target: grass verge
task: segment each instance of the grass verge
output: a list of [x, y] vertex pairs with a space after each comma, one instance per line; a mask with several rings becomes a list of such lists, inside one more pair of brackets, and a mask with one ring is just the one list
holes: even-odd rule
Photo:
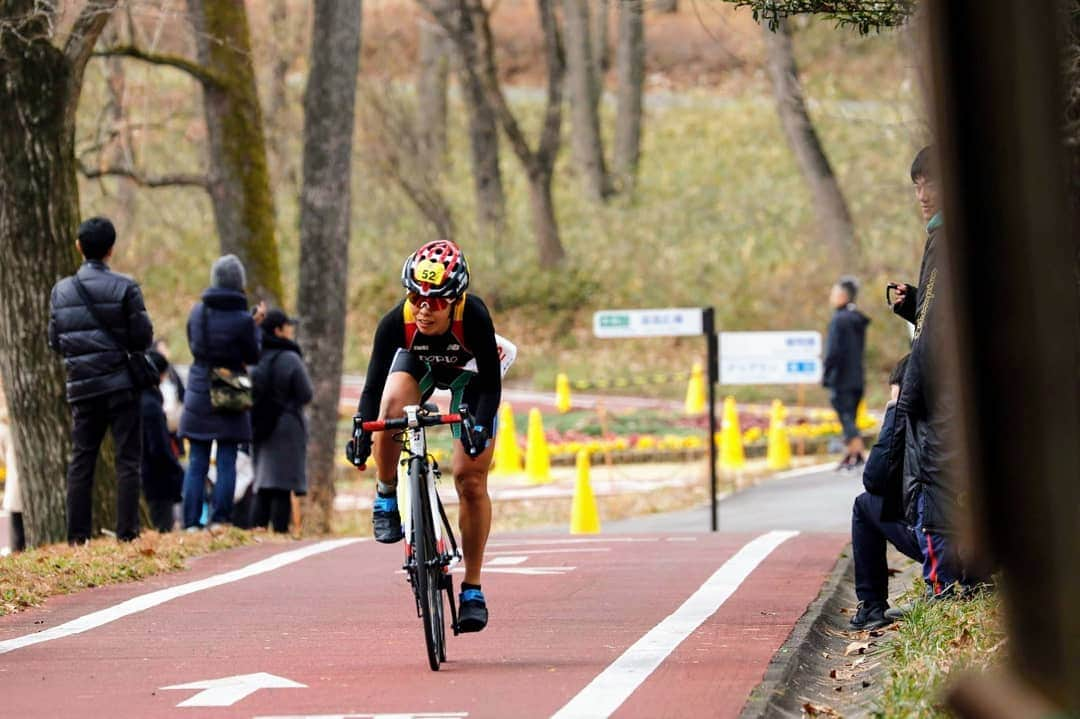
[[[964, 670], [982, 671], [1003, 661], [1006, 646], [999, 595], [987, 591], [967, 600], [930, 602], [925, 600], [917, 601], [908, 617], [900, 623], [894, 637], [884, 650], [888, 672], [875, 716], [884, 719], [898, 719], [910, 717], [951, 717], [942, 704], [943, 693], [951, 677]], [[917, 582], [907, 598], [912, 598], [922, 591], [922, 582]]]
[[185, 569], [188, 558], [263, 541], [262, 537], [248, 531], [231, 528], [214, 534], [208, 532], [160, 534], [146, 531], [136, 542], [118, 543], [112, 539], [98, 539], [78, 548], [56, 543], [0, 558], [0, 616], [43, 604], [50, 597], [99, 586], [137, 581], [155, 575]]

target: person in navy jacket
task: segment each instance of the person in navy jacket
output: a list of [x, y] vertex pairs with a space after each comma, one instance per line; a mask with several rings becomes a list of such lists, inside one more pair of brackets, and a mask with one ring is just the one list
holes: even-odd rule
[[216, 478], [211, 503], [209, 521], [211, 525], [229, 523], [231, 515], [236, 474], [236, 455], [240, 444], [250, 443], [252, 439], [250, 412], [216, 411], [212, 405], [210, 395], [212, 368], [223, 367], [236, 372], [246, 372], [246, 366], [259, 363], [260, 340], [257, 328], [266, 311], [263, 303], [250, 312], [245, 291], [246, 277], [243, 265], [235, 255], [225, 255], [214, 262], [211, 271], [211, 284], [191, 311], [187, 325], [187, 335], [193, 359], [184, 396], [184, 405], [179, 434], [190, 442], [189, 461], [183, 485], [183, 523], [186, 530], [200, 529], [204, 495], [204, 484], [209, 469], [212, 445], [216, 442]]

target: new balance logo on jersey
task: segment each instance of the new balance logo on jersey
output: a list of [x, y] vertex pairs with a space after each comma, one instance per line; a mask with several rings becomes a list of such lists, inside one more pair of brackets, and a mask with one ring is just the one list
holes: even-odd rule
[[460, 351], [462, 347], [458, 344], [451, 344], [447, 345], [447, 351]]

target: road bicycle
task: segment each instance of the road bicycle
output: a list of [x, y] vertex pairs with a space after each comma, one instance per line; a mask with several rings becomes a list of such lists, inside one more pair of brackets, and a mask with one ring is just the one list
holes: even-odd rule
[[363, 422], [359, 416], [354, 417], [354, 440], [359, 440], [358, 432], [399, 431], [398, 439], [405, 444], [401, 464], [407, 467], [409, 518], [405, 535], [406, 560], [403, 568], [412, 587], [418, 616], [422, 619], [429, 664], [432, 671], [438, 671], [441, 663], [446, 661], [445, 606], [449, 606], [452, 629], [455, 637], [458, 633], [458, 616], [450, 570], [463, 559], [437, 490], [441, 474], [438, 464], [427, 452], [426, 428], [441, 425], [460, 424], [467, 450], [472, 438], [472, 421], [467, 405], [461, 405], [457, 413], [439, 414], [435, 405], [405, 406], [403, 417]]

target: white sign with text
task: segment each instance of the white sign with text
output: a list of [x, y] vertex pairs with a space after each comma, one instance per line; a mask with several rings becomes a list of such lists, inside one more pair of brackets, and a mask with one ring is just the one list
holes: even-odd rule
[[654, 337], [673, 336], [690, 336], [703, 334], [703, 310], [699, 308], [667, 308], [661, 309], [626, 310], [609, 310], [599, 311], [594, 314], [593, 328], [595, 337], [602, 338]]
[[781, 384], [816, 384], [821, 381], [823, 370], [821, 333], [814, 331], [765, 331], [761, 332], [721, 332], [718, 337], [719, 351], [719, 384], [732, 385]]

